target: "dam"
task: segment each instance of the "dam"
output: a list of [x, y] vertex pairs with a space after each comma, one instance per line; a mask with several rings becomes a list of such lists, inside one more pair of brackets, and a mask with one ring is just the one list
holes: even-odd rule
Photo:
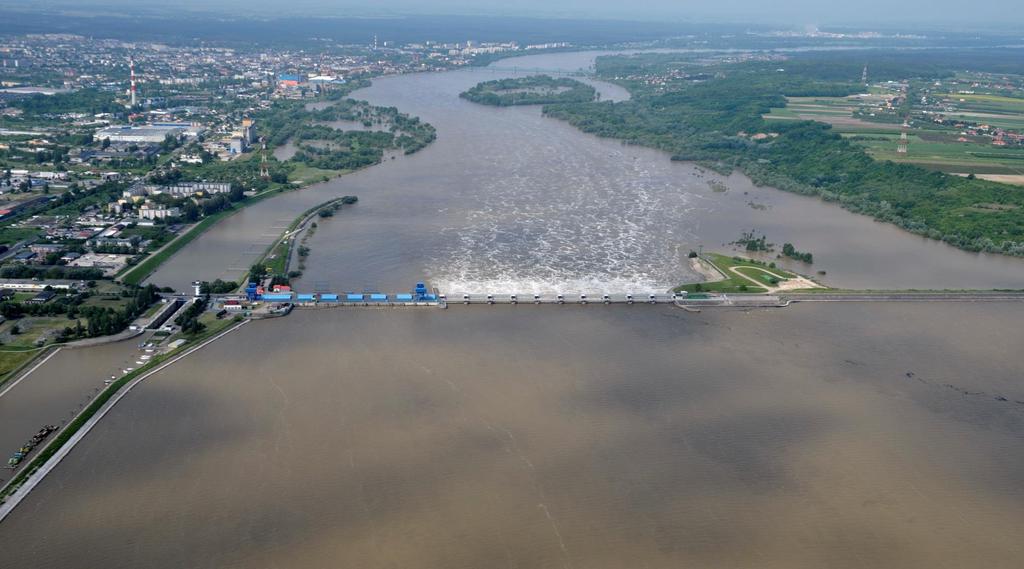
[[488, 292], [459, 294], [451, 297], [435, 288], [429, 290], [424, 282], [418, 282], [410, 293], [389, 294], [378, 292], [348, 293], [296, 293], [288, 287], [276, 287], [273, 292], [266, 292], [253, 282], [247, 286], [244, 300], [237, 295], [219, 295], [218, 299], [224, 309], [230, 311], [243, 311], [258, 305], [312, 309], [337, 308], [436, 307], [447, 308], [449, 304], [476, 305], [516, 305], [520, 304], [551, 305], [671, 304], [681, 307], [721, 307], [762, 308], [785, 307], [798, 302], [1024, 302], [1024, 291], [832, 291], [826, 290], [772, 294], [659, 292], [631, 293], [520, 294], [515, 292], [505, 293]]

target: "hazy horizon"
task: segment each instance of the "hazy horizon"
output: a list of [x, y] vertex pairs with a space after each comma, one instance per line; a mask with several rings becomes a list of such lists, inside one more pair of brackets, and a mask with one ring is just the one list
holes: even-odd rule
[[950, 0], [908, 0], [898, 3], [875, 0], [864, 0], [855, 4], [826, 3], [819, 0], [787, 0], [781, 3], [766, 3], [755, 0], [647, 0], [629, 3], [609, 0], [523, 0], [512, 5], [492, 0], [435, 0], [427, 3], [410, 0], [393, 0], [385, 5], [358, 0], [294, 0], [284, 3], [274, 0], [180, 0], [169, 7], [167, 3], [154, 0], [36, 0], [29, 8], [23, 0], [0, 0], [0, 7], [31, 11], [45, 10], [122, 12], [146, 15], [191, 12], [208, 12], [263, 18], [267, 17], [340, 16], [375, 17], [429, 15], [453, 15], [603, 19], [698, 22], [765, 24], [791, 28], [806, 28], [814, 26], [872, 26], [882, 28], [913, 25], [928, 26], [954, 24], [1003, 28], [1024, 22], [1024, 11], [1018, 10], [1019, 4], [1010, 0], [980, 0], [969, 4]]

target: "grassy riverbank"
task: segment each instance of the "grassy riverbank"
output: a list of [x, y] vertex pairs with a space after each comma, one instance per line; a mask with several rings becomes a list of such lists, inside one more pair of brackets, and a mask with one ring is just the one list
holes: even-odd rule
[[231, 208], [206, 217], [176, 239], [137, 265], [125, 271], [120, 277], [125, 284], [137, 285], [157, 271], [161, 265], [183, 248], [222, 220], [264, 200], [282, 193], [301, 189], [320, 180], [315, 180], [308, 183], [291, 187], [279, 187], [265, 191], [236, 204]]
[[121, 279], [125, 284], [136, 285], [142, 282], [177, 252], [222, 219], [242, 209], [237, 206], [229, 210], [222, 211], [206, 217], [170, 243], [147, 258], [137, 265], [123, 273]]
[[332, 216], [334, 211], [344, 205], [350, 205], [358, 202], [358, 198], [354, 196], [344, 196], [327, 201], [308, 209], [293, 220], [275, 243], [268, 247], [262, 256], [255, 262], [254, 266], [263, 266], [266, 273], [272, 275], [287, 276], [288, 268], [292, 248], [294, 244], [294, 234], [300, 230], [316, 215], [322, 211], [330, 211]]
[[0, 388], [26, 368], [38, 358], [49, 351], [50, 346], [40, 348], [8, 349], [0, 350]]
[[[799, 275], [760, 261], [715, 253], [706, 253], [701, 257], [701, 262], [709, 264], [724, 277], [720, 280], [698, 283], [684, 284], [674, 288], [675, 292], [699, 293], [704, 292], [731, 293], [766, 293], [784, 280], [800, 278]], [[763, 285], [754, 284], [751, 279], [755, 281], [763, 281]]]

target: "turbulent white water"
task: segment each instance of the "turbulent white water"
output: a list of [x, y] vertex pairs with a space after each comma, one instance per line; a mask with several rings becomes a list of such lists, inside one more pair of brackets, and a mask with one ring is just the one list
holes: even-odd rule
[[[537, 107], [494, 108], [470, 103], [457, 95], [477, 83], [510, 75], [509, 71], [477, 68], [444, 73], [414, 74], [383, 78], [353, 95], [376, 105], [396, 107], [437, 127], [438, 140], [417, 154], [385, 160], [383, 164], [257, 204], [223, 221], [165, 264], [151, 281], [185, 290], [194, 279], [239, 279], [287, 223], [308, 209], [340, 195], [359, 195], [359, 204], [324, 222], [307, 244], [311, 249], [303, 276], [294, 283], [301, 291], [402, 291], [424, 278], [447, 294], [618, 293], [662, 292], [678, 284], [701, 279], [690, 271], [685, 256], [693, 248], [727, 251], [742, 232], [754, 229], [776, 244], [791, 243], [814, 254], [814, 266], [771, 259], [844, 288], [1018, 288], [1024, 280], [1022, 259], [967, 253], [848, 212], [820, 200], [753, 186], [749, 180], [737, 173], [722, 182], [729, 191], [712, 191], [708, 179], [720, 177], [669, 159], [666, 153], [590, 136], [561, 121], [542, 116]], [[520, 67], [573, 70], [590, 66], [595, 54], [562, 54], [521, 58]], [[595, 82], [606, 102], [626, 99], [629, 94], [617, 86]]]
[[[680, 261], [687, 251], [680, 251], [680, 242], [694, 242], [697, 237], [678, 222], [696, 217], [693, 196], [649, 172], [644, 161], [632, 160], [622, 151], [609, 155], [607, 160], [625, 165], [612, 177], [577, 163], [579, 154], [563, 153], [560, 167], [562, 175], [557, 186], [545, 185], [543, 176], [516, 174], [493, 178], [478, 189], [482, 204], [466, 212], [459, 224], [444, 228], [430, 278], [443, 290], [454, 292], [518, 292], [522, 293], [581, 292], [634, 292], [667, 290], [689, 275]], [[528, 157], [511, 156], [510, 161], [524, 164]]]

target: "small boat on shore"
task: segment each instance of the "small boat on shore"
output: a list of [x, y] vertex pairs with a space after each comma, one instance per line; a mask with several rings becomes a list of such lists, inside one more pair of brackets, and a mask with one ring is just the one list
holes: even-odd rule
[[11, 469], [15, 468], [27, 457], [30, 452], [51, 434], [59, 428], [54, 425], [45, 425], [26, 443], [21, 447], [9, 458], [7, 466]]

